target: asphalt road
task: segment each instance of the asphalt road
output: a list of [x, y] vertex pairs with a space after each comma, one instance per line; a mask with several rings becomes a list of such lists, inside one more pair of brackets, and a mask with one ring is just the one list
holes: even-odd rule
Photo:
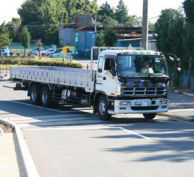
[[[0, 117], [14, 122], [21, 126], [26, 141], [37, 169], [41, 177], [142, 177], [193, 177], [194, 171], [194, 123], [173, 120], [159, 115], [154, 121], [145, 121], [142, 115], [121, 115], [115, 116], [110, 122], [105, 122], [98, 119], [98, 117], [92, 115], [90, 108], [84, 108], [62, 107], [55, 109], [49, 109], [31, 105], [25, 91], [14, 91], [4, 86], [12, 87], [10, 83], [4, 82], [0, 82]], [[192, 103], [193, 99], [179, 95], [171, 95], [173, 104], [170, 106], [175, 109], [176, 105], [188, 108], [192, 107]], [[183, 98], [186, 102], [180, 102]], [[176, 97], [181, 99], [176, 101]]]

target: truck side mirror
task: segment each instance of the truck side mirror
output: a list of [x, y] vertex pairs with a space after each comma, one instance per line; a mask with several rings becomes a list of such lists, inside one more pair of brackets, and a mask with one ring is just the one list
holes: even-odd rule
[[179, 58], [177, 58], [176, 65], [177, 71], [181, 72], [181, 59]]
[[174, 80], [179, 72], [181, 72], [181, 59], [176, 56], [176, 55], [167, 53], [165, 54], [164, 55], [168, 62], [169, 66], [171, 66], [171, 75], [170, 73], [171, 80]]
[[177, 56], [173, 54], [166, 53], [165, 55], [164, 53], [164, 55], [170, 63], [171, 63], [176, 66], [176, 70], [180, 72], [181, 70], [181, 59], [179, 58], [177, 58]]

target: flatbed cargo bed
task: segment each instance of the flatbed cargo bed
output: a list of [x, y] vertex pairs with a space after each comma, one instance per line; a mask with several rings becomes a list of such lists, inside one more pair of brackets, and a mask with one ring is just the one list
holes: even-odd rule
[[18, 80], [27, 81], [31, 81], [41, 83], [55, 84], [59, 85], [77, 87], [83, 88], [88, 92], [93, 92], [94, 88], [94, 81], [93, 76], [95, 73], [95, 71], [91, 72], [90, 70], [73, 68], [60, 67], [50, 66], [31, 66], [29, 67], [19, 67], [11, 68], [10, 72], [10, 76], [12, 80], [16, 79]]

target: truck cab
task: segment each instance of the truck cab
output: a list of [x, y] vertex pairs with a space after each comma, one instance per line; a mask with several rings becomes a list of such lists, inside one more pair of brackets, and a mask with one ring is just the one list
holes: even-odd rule
[[168, 73], [168, 69], [166, 59], [160, 52], [151, 51], [143, 50], [116, 50], [106, 50], [102, 51], [99, 55], [97, 71], [96, 76], [96, 92], [104, 95], [103, 101], [99, 100], [98, 103], [98, 111], [101, 116], [106, 117], [110, 117], [111, 114], [133, 114], [142, 113], [146, 119], [153, 119], [157, 113], [162, 112], [167, 112], [169, 104], [168, 93], [169, 78]]

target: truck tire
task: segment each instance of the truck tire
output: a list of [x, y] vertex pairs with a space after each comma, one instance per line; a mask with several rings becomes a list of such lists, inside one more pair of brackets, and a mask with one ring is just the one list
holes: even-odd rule
[[30, 89], [30, 98], [31, 102], [35, 105], [39, 105], [40, 103], [40, 87], [39, 89], [38, 85], [32, 85]]
[[45, 107], [51, 107], [52, 103], [50, 96], [50, 92], [47, 86], [44, 86], [43, 88], [42, 86], [41, 93], [40, 99], [41, 97], [40, 102], [41, 100], [41, 105]]
[[112, 115], [108, 114], [108, 103], [106, 97], [103, 95], [101, 95], [98, 101], [98, 113], [101, 119], [104, 120], [108, 120], [112, 117], [110, 116]]
[[154, 113], [147, 113], [143, 114], [144, 118], [147, 120], [153, 120], [156, 116], [158, 114]]

